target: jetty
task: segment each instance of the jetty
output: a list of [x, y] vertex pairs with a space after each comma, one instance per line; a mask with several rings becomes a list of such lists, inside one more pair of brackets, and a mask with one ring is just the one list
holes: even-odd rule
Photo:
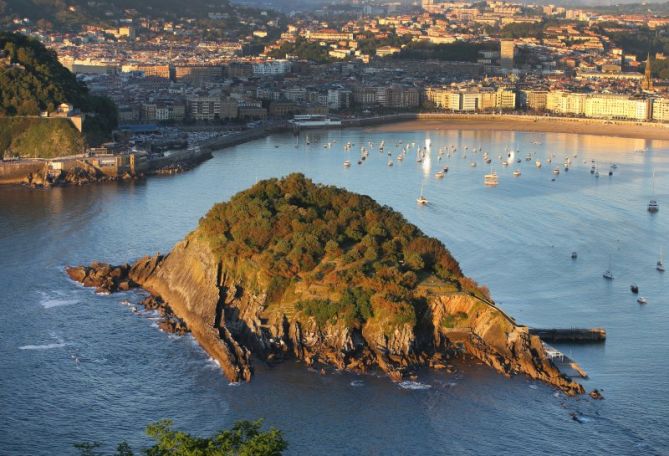
[[577, 328], [555, 329], [548, 329], [530, 328], [530, 334], [537, 335], [545, 342], [558, 343], [562, 342], [575, 343], [603, 343], [606, 339], [606, 330], [603, 328]]

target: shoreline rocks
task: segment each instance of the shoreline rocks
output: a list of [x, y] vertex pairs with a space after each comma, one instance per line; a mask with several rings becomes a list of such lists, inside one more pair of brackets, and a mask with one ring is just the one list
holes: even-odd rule
[[[411, 377], [421, 366], [452, 371], [451, 359], [473, 357], [506, 376], [523, 374], [551, 385], [569, 395], [584, 394], [583, 387], [560, 372], [548, 357], [539, 338], [530, 334], [527, 327], [516, 325], [496, 307], [471, 296], [457, 293], [433, 298], [429, 309], [424, 318], [431, 320], [424, 325], [432, 332], [409, 328], [384, 335], [384, 328], [366, 327], [352, 330], [341, 325], [331, 324], [319, 327], [313, 319], [305, 321], [286, 314], [268, 315], [264, 313], [265, 295], [249, 292], [240, 278], [228, 273], [204, 242], [191, 236], [177, 244], [169, 255], [142, 258], [134, 263], [115, 266], [97, 262], [84, 266], [67, 268], [70, 279], [97, 290], [112, 293], [140, 287], [152, 294], [141, 303], [148, 310], [157, 309], [161, 314], [160, 329], [181, 334], [190, 331], [198, 342], [219, 364], [230, 382], [250, 381], [253, 375], [252, 356], [270, 364], [289, 359], [303, 360], [308, 367], [344, 370], [356, 373], [366, 373], [377, 368], [385, 372], [392, 381], [399, 382]], [[454, 329], [440, 327], [439, 322], [446, 313], [469, 315], [465, 328]]]

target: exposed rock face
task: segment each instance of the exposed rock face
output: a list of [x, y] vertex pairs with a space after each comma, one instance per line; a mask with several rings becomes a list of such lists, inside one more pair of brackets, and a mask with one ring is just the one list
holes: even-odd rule
[[88, 268], [69, 268], [68, 273], [72, 279], [97, 289], [112, 292], [139, 285], [168, 304], [175, 317], [183, 321], [203, 348], [218, 361], [229, 381], [250, 381], [252, 374], [251, 354], [270, 363], [287, 358], [297, 358], [308, 364], [360, 372], [379, 367], [395, 380], [403, 378], [420, 366], [447, 368], [447, 358], [465, 353], [473, 356], [505, 375], [524, 374], [552, 385], [568, 394], [583, 394], [582, 386], [562, 374], [549, 359], [539, 338], [529, 334], [528, 328], [517, 324], [492, 303], [465, 293], [425, 291], [427, 306], [418, 317], [416, 325], [387, 326], [381, 321], [372, 318], [359, 328], [348, 326], [341, 321], [318, 325], [315, 319], [293, 311], [269, 309], [267, 292], [252, 292], [246, 278], [227, 268], [215, 255], [207, 242], [198, 237], [197, 230], [175, 246], [171, 253], [165, 256], [145, 257], [133, 264], [114, 267], [97, 263]]

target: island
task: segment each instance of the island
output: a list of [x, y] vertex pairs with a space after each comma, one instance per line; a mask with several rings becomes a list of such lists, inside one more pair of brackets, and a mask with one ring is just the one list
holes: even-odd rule
[[395, 381], [410, 377], [421, 367], [446, 368], [451, 360], [460, 356], [473, 357], [507, 376], [521, 374], [553, 386], [571, 396], [585, 392], [581, 385], [559, 371], [547, 353], [541, 340], [495, 305], [487, 289], [463, 274], [457, 261], [440, 241], [429, 237], [390, 208], [377, 203], [371, 198], [339, 188], [315, 183], [300, 173], [277, 179], [264, 180], [209, 210], [197, 227], [165, 255], [148, 256], [129, 264], [114, 266], [102, 263], [67, 268], [68, 277], [99, 292], [109, 293], [141, 287], [152, 295], [143, 303], [150, 308], [159, 308], [164, 317], [162, 328], [179, 332], [190, 331], [199, 344], [217, 361], [231, 382], [251, 381], [254, 358], [270, 364], [293, 358], [325, 371], [333, 369], [362, 373], [380, 369]]

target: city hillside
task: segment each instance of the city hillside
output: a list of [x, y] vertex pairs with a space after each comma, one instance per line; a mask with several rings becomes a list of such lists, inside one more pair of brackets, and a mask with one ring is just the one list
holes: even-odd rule
[[[44, 119], [34, 119], [26, 121], [26, 117], [43, 115], [44, 111], [52, 114], [64, 103], [71, 105], [74, 112], [79, 111], [86, 114], [83, 124], [83, 135], [87, 143], [94, 145], [110, 139], [111, 131], [116, 125], [117, 117], [115, 105], [106, 97], [91, 95], [85, 86], [76, 79], [75, 75], [65, 68], [58, 61], [55, 52], [47, 49], [38, 41], [19, 34], [9, 33], [0, 33], [0, 145], [4, 154], [34, 156], [35, 148], [25, 148], [39, 141], [56, 140], [53, 144], [53, 150], [49, 149], [45, 157], [73, 154], [66, 146], [82, 142], [75, 137], [78, 132], [76, 128], [70, 128], [62, 123]], [[23, 118], [19, 121], [9, 119], [14, 117]], [[81, 152], [80, 146], [76, 152]]]

